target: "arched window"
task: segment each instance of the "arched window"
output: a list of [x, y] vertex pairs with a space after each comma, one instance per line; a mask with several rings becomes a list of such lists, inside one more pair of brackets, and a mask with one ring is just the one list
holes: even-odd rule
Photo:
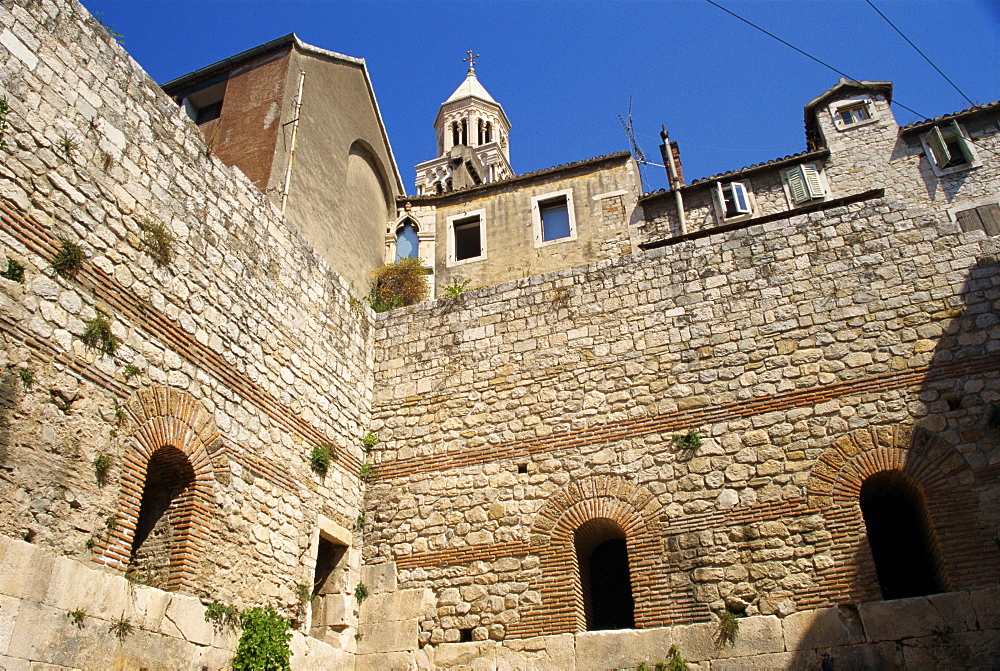
[[460, 137], [459, 126], [457, 122], [452, 122], [452, 144], [453, 146], [461, 144]]
[[195, 473], [190, 461], [182, 451], [172, 446], [165, 446], [155, 451], [149, 458], [131, 552], [130, 571], [141, 572], [142, 581], [153, 586], [164, 587], [170, 577], [171, 562], [180, 547], [180, 531], [188, 526], [193, 504], [192, 487], [195, 481]]
[[934, 536], [921, 491], [909, 476], [898, 470], [878, 472], [865, 480], [860, 491], [860, 505], [883, 598], [887, 600], [940, 593], [944, 590]]
[[419, 242], [417, 234], [417, 228], [411, 220], [407, 219], [397, 230], [396, 237], [396, 260], [407, 258], [419, 258]]
[[587, 631], [635, 628], [634, 605], [631, 586], [626, 538], [624, 531], [618, 524], [608, 518], [594, 518], [575, 529], [574, 538]]
[[489, 143], [493, 140], [492, 136], [493, 128], [491, 122], [487, 122], [485, 126], [485, 143]]

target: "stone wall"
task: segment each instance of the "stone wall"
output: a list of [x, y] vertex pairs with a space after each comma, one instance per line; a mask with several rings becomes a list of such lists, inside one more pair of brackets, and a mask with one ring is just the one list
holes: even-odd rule
[[[645, 628], [710, 620], [723, 608], [781, 617], [805, 609], [880, 599], [858, 504], [860, 482], [881, 469], [903, 469], [919, 483], [940, 542], [948, 590], [980, 589], [1000, 576], [1000, 553], [992, 539], [1000, 535], [995, 485], [997, 433], [987, 425], [988, 409], [1000, 401], [997, 243], [981, 234], [960, 234], [946, 214], [908, 208], [895, 198], [867, 195], [859, 202], [721, 233], [648, 252], [512, 282], [379, 317], [374, 428], [382, 439], [368, 502], [365, 562], [396, 561], [401, 588], [430, 587], [437, 597], [437, 614], [421, 622], [421, 644], [455, 642], [469, 629], [473, 639], [509, 640], [579, 631], [582, 603], [573, 548], [573, 530], [589, 518], [608, 517], [627, 532], [637, 627]], [[683, 447], [673, 438], [697, 428], [703, 444]]]
[[[346, 281], [337, 276], [241, 172], [228, 170], [208, 149], [198, 129], [77, 3], [60, 1], [0, 5], [0, 92], [10, 103], [0, 176], [0, 252], [24, 266], [24, 283], [0, 278], [0, 419], [0, 532], [115, 575], [128, 567], [152, 454], [161, 454], [168, 477], [190, 468], [192, 483], [171, 505], [170, 571], [165, 585], [240, 606], [270, 602], [296, 618], [305, 617], [296, 595], [297, 585], [312, 585], [320, 516], [350, 531], [362, 507], [360, 438], [368, 428], [372, 379], [371, 312], [351, 300]], [[85, 330], [103, 315], [120, 344], [111, 355], [84, 344]], [[78, 244], [86, 257], [76, 274], [59, 275], [50, 266], [64, 239]], [[156, 223], [176, 238], [172, 262], [158, 266], [149, 250]], [[325, 478], [310, 470], [311, 449], [331, 445], [336, 456]], [[356, 546], [347, 553], [350, 591], [359, 579], [360, 554]], [[111, 460], [105, 477], [98, 477], [93, 462], [101, 455]], [[343, 631], [342, 647], [354, 649], [353, 631]], [[157, 575], [134, 575], [134, 579], [160, 581]]]

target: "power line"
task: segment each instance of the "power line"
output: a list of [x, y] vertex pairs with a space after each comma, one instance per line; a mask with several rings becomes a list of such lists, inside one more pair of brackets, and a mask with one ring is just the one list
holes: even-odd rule
[[866, 0], [867, 4], [877, 13], [913, 48], [968, 102], [970, 106], [976, 105], [934, 62], [918, 47], [884, 14], [873, 4], [871, 0]]
[[[829, 69], [855, 84], [860, 84], [859, 80], [855, 79], [835, 67], [797, 47], [770, 32], [726, 8], [713, 0], [705, 0], [705, 1], [735, 18], [772, 38], [821, 65]], [[920, 113], [913, 109], [904, 105], [897, 100], [892, 100], [893, 104], [915, 115], [920, 118], [927, 119], [929, 117]]]

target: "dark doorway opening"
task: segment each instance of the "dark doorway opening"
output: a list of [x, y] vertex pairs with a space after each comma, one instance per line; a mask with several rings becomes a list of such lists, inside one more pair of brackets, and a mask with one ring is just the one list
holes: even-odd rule
[[177, 546], [179, 530], [187, 526], [191, 502], [187, 494], [194, 483], [195, 475], [190, 462], [182, 451], [169, 445], [155, 451], [148, 461], [137, 523], [132, 543], [130, 572], [140, 572], [142, 581], [153, 586], [163, 587], [169, 576], [171, 556]]
[[883, 598], [887, 600], [929, 595], [945, 591], [935, 541], [922, 494], [911, 478], [899, 471], [882, 471], [866, 479], [860, 491], [860, 504]]
[[618, 524], [607, 518], [597, 518], [582, 525], [575, 531], [575, 543], [580, 574], [586, 627], [588, 631], [635, 628], [634, 605], [631, 586], [627, 545], [624, 532]]

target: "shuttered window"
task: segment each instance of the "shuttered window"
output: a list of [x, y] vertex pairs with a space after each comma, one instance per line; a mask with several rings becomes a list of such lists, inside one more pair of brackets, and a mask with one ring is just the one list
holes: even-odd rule
[[962, 232], [983, 231], [988, 235], [1000, 235], [1000, 204], [992, 203], [956, 212], [955, 216]]
[[977, 159], [974, 149], [957, 122], [953, 121], [948, 124], [934, 127], [927, 133], [921, 136], [926, 148], [927, 154], [938, 174], [966, 169], [977, 166]]
[[719, 201], [723, 210], [723, 218], [729, 218], [749, 214], [752, 212], [747, 191], [745, 184], [737, 182], [731, 183], [724, 185], [720, 182], [717, 186]]
[[786, 172], [786, 178], [793, 203], [800, 204], [814, 200], [822, 199], [825, 195], [818, 169], [814, 165], [807, 164], [796, 167]]

